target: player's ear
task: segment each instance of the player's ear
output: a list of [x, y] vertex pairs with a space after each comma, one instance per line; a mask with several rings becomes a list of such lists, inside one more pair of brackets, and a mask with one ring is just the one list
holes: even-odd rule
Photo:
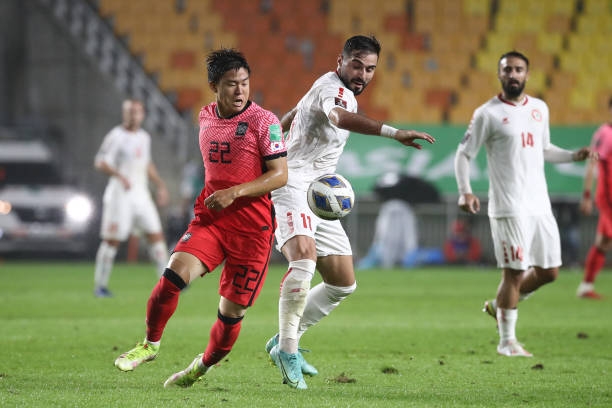
[[211, 82], [208, 83], [208, 84], [211, 90], [216, 94], [217, 92], [217, 85], [215, 83]]

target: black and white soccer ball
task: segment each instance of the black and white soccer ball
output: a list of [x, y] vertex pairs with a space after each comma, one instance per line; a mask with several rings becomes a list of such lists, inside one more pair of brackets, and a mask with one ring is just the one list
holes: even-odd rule
[[309, 186], [307, 193], [307, 199], [310, 209], [319, 217], [325, 220], [335, 220], [344, 217], [350, 213], [354, 205], [354, 192], [350, 183], [342, 176], [338, 174], [328, 174], [315, 179]]

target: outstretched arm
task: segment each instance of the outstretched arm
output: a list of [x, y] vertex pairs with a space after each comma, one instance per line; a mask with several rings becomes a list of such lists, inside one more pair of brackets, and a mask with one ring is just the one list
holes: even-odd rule
[[404, 145], [420, 149], [423, 147], [419, 144], [415, 140], [424, 140], [431, 144], [435, 142], [435, 139], [427, 133], [414, 130], [396, 129], [381, 122], [359, 114], [353, 113], [341, 108], [336, 107], [330, 111], [329, 116], [330, 122], [339, 128], [358, 133], [370, 135], [378, 135], [395, 139]]

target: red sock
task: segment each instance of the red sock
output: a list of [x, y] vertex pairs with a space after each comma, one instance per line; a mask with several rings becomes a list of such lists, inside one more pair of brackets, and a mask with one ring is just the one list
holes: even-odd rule
[[[147, 315], [146, 322], [147, 328], [146, 335], [148, 341], [156, 342], [161, 340], [163, 332], [168, 321], [175, 311], [178, 304], [181, 288], [174, 283], [172, 278], [180, 278], [172, 271], [166, 268], [166, 271], [155, 286], [147, 303]], [[183, 288], [186, 286], [183, 281]], [[171, 273], [172, 277], [168, 274]]]
[[589, 283], [593, 283], [597, 275], [603, 267], [605, 262], [605, 253], [595, 246], [592, 246], [589, 251], [586, 258], [585, 265], [585, 269], [584, 274], [583, 281]]
[[205, 366], [209, 367], [221, 361], [231, 350], [239, 335], [241, 328], [241, 324], [242, 318], [229, 318], [218, 313], [218, 318], [211, 328], [209, 342], [204, 353], [202, 360]]

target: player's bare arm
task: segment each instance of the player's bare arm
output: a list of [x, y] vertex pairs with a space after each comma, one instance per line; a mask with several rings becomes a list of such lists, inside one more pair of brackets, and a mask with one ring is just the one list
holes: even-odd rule
[[593, 211], [592, 189], [596, 174], [596, 169], [598, 158], [592, 158], [587, 161], [585, 168], [585, 174], [584, 179], [583, 192], [579, 207], [582, 214], [587, 215], [591, 215]]
[[120, 173], [113, 167], [103, 160], [95, 161], [95, 168], [110, 177], [115, 177], [119, 179], [126, 190], [129, 190], [131, 187], [129, 180]]
[[250, 182], [244, 183], [225, 189], [216, 191], [207, 197], [204, 202], [207, 208], [218, 211], [228, 207], [239, 197], [258, 197], [268, 193], [285, 185], [287, 181], [287, 162], [286, 157], [280, 157], [275, 159], [266, 161], [267, 170], [260, 176]]
[[153, 162], [150, 162], [147, 169], [147, 173], [150, 180], [155, 184], [156, 188], [156, 196], [158, 205], [162, 206], [166, 206], [169, 202], [169, 196], [166, 185], [162, 178], [160, 177], [156, 167]]
[[436, 140], [430, 135], [426, 133], [413, 130], [396, 129], [386, 125], [379, 121], [367, 117], [363, 115], [353, 113], [340, 108], [333, 108], [329, 114], [329, 118], [332, 124], [340, 128], [353, 132], [370, 135], [379, 135], [389, 137], [395, 139], [404, 145], [419, 149], [423, 147], [419, 144], [415, 140], [423, 140], [431, 144]]
[[291, 111], [288, 112], [284, 115], [283, 116], [280, 121], [282, 129], [283, 132], [287, 132], [290, 128], [292, 122], [297, 112], [297, 108], [294, 107]]

